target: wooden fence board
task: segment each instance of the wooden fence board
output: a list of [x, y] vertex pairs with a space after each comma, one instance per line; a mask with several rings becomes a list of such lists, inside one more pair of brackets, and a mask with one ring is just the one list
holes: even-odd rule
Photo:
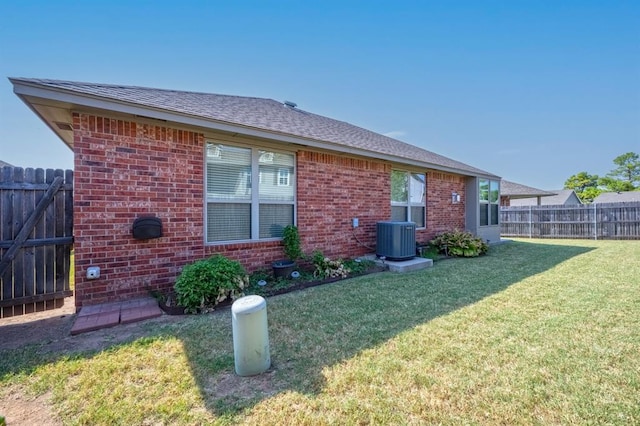
[[[0, 238], [4, 241], [11, 241], [13, 238], [13, 191], [0, 191]], [[5, 167], [0, 170], [0, 182], [4, 183], [13, 181], [13, 171], [10, 167]], [[3, 285], [0, 297], [3, 300], [9, 300], [13, 298], [13, 285]], [[4, 283], [12, 282], [12, 270], [8, 269], [3, 273], [0, 273], [0, 280]], [[2, 317], [2, 312], [5, 310], [0, 310], [0, 317]]]
[[[10, 266], [13, 276], [13, 299], [25, 298], [23, 271], [24, 269], [22, 253], [18, 253], [18, 255]], [[12, 240], [16, 239], [20, 230], [23, 226], [25, 220], [24, 215], [24, 191], [15, 191], [13, 202], [13, 219]], [[13, 180], [17, 182], [24, 182], [24, 170], [20, 168], [14, 168]], [[15, 314], [24, 314], [24, 305], [15, 305]], [[10, 254], [11, 247], [5, 252], [2, 261]]]
[[568, 206], [533, 206], [501, 207], [501, 236], [510, 236], [540, 238], [634, 239], [640, 239], [640, 202], [628, 202], [626, 203], [617, 203], [595, 204]]
[[[46, 264], [45, 260], [46, 250], [45, 246], [34, 246], [35, 266], [35, 295], [45, 295], [45, 272]], [[41, 240], [46, 237], [45, 226], [45, 221], [41, 220], [35, 226], [34, 231], [33, 240]], [[45, 184], [45, 171], [42, 169], [36, 169], [35, 184]], [[45, 189], [35, 189], [33, 192], [36, 199], [40, 199], [44, 195]], [[35, 311], [44, 310], [44, 304], [39, 304]]]
[[0, 285], [3, 289], [0, 293], [0, 317], [12, 316], [62, 306], [61, 300], [72, 294], [70, 287], [70, 256], [73, 240], [73, 185], [73, 172], [60, 170], [26, 169], [5, 167], [0, 170]]

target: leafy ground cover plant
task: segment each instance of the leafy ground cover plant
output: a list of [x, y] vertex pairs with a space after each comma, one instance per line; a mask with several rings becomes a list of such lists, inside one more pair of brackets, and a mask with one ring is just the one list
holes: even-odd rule
[[436, 247], [439, 251], [447, 256], [466, 257], [475, 257], [487, 253], [489, 245], [480, 238], [467, 231], [454, 230], [437, 235], [430, 243], [432, 245]]
[[312, 262], [315, 268], [314, 275], [320, 278], [345, 278], [349, 275], [350, 271], [340, 259], [332, 260], [328, 257], [324, 256], [324, 254], [317, 249], [312, 255]]
[[187, 312], [195, 312], [211, 308], [228, 298], [234, 300], [244, 295], [243, 291], [249, 282], [249, 278], [240, 263], [229, 259], [221, 255], [215, 255], [207, 259], [197, 261], [184, 267], [174, 286], [178, 304], [184, 307]]

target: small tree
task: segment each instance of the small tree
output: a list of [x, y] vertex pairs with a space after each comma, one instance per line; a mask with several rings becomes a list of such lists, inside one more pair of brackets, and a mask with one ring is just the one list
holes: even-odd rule
[[640, 157], [637, 153], [629, 152], [616, 157], [613, 161], [618, 167], [613, 170], [606, 176], [611, 179], [620, 181], [624, 184], [617, 186], [620, 188], [626, 188], [624, 190], [632, 190], [640, 186]]
[[602, 192], [598, 187], [599, 179], [598, 175], [592, 175], [584, 171], [571, 176], [565, 181], [564, 188], [574, 190], [580, 199], [584, 202], [590, 202]]
[[603, 186], [606, 192], [616, 192], [629, 191], [633, 191], [635, 188], [632, 183], [624, 180], [619, 180], [608, 176], [600, 179], [599, 182], [601, 186]]

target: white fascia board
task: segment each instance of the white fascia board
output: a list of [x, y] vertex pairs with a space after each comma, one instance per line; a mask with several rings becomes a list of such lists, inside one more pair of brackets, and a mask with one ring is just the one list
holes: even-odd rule
[[283, 142], [355, 155], [436, 170], [467, 176], [485, 177], [493, 179], [500, 177], [489, 174], [481, 175], [468, 171], [376, 152], [346, 146], [318, 140], [310, 139], [243, 126], [160, 109], [137, 105], [88, 95], [72, 93], [68, 91], [42, 87], [26, 83], [19, 80], [11, 80], [14, 85], [14, 92], [18, 95], [23, 95], [63, 102], [72, 105], [92, 108], [173, 122], [185, 125], [231, 133], [235, 133], [279, 142]]

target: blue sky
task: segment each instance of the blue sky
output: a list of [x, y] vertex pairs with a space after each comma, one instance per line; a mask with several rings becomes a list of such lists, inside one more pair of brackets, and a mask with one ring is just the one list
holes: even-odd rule
[[0, 19], [0, 160], [24, 167], [72, 168], [72, 153], [13, 93], [7, 77], [30, 77], [121, 84], [271, 98], [296, 102], [299, 108], [368, 128], [491, 172], [513, 181], [543, 189], [559, 189], [570, 175], [583, 171], [603, 175], [613, 168], [613, 158], [628, 151], [640, 152], [640, 2], [634, 1], [297, 1], [75, 1], [23, 1], [5, 2]]

